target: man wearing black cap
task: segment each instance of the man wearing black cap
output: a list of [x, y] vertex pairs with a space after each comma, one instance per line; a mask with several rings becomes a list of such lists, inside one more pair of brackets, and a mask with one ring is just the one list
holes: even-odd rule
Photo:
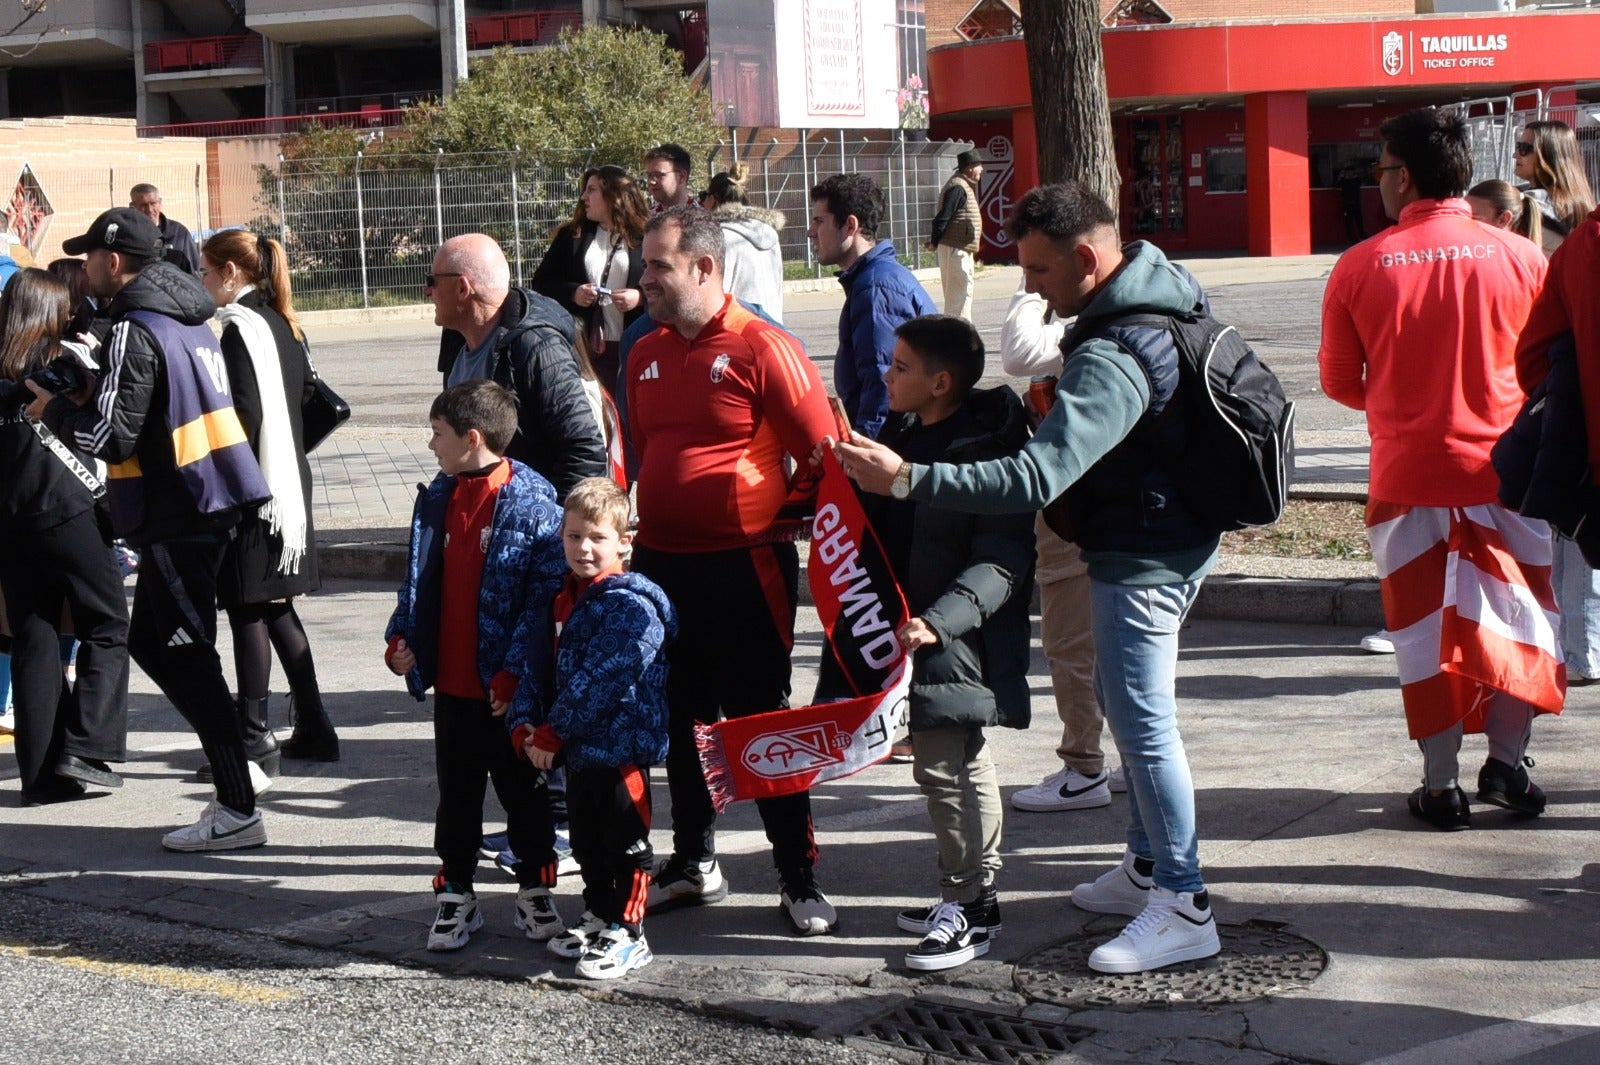
[[29, 380], [36, 397], [27, 413], [85, 452], [109, 463], [108, 493], [113, 531], [143, 551], [130, 622], [129, 652], [196, 731], [215, 774], [216, 796], [196, 824], [168, 833], [161, 842], [170, 850], [205, 851], [261, 846], [267, 840], [255, 797], [267, 778], [254, 779], [216, 648], [216, 579], [223, 551], [241, 510], [267, 499], [269, 492], [232, 405], [226, 370], [216, 338], [205, 325], [216, 306], [199, 281], [163, 259], [164, 243], [154, 222], [132, 207], [102, 212], [86, 233], [63, 242], [67, 255], [86, 255], [86, 268], [95, 296], [107, 304], [112, 327], [102, 347], [104, 375], [80, 393], [54, 397]]
[[937, 253], [944, 298], [943, 313], [971, 320], [975, 255], [979, 248], [983, 230], [977, 186], [984, 168], [980, 155], [974, 148], [958, 154], [955, 172], [944, 186], [926, 249]]

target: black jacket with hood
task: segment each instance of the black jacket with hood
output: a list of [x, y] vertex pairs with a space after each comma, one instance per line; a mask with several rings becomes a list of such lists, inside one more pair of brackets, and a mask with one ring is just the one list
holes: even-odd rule
[[[511, 390], [519, 402], [519, 431], [506, 453], [549, 479], [561, 500], [581, 478], [609, 475], [606, 447], [584, 389], [575, 358], [571, 319], [557, 303], [528, 289], [514, 286], [509, 292], [493, 334], [488, 377]], [[438, 367], [448, 385], [451, 370], [465, 343], [460, 333], [447, 328], [442, 335]]]
[[[914, 656], [910, 708], [911, 731], [973, 725], [1027, 728], [1032, 712], [1028, 679], [1031, 633], [1029, 614], [1035, 559], [1034, 519], [1032, 513], [974, 514], [858, 493], [869, 521], [881, 527], [888, 507], [915, 507], [908, 573], [899, 574], [910, 615], [922, 618], [939, 636], [939, 644], [920, 649]], [[951, 444], [942, 461], [957, 463], [974, 462], [1014, 454], [1028, 441], [1028, 431], [1021, 401], [1009, 387], [973, 390], [965, 404], [974, 424], [972, 432]], [[845, 680], [832, 654], [824, 654], [818, 697], [849, 695]], [[877, 439], [895, 449], [915, 424], [914, 416], [891, 414]]]
[[235, 525], [240, 517], [236, 510], [203, 516], [177, 468], [170, 427], [167, 423], [168, 399], [164, 356], [152, 334], [126, 315], [141, 310], [167, 316], [185, 325], [201, 325], [215, 315], [215, 304], [198, 279], [161, 260], [146, 266], [111, 299], [106, 315], [114, 324], [98, 354], [103, 371], [90, 402], [82, 407], [59, 395], [46, 407], [43, 421], [63, 439], [71, 437], [75, 449], [113, 465], [137, 457], [145, 500], [143, 525], [127, 538], [137, 545], [188, 536], [205, 535]]

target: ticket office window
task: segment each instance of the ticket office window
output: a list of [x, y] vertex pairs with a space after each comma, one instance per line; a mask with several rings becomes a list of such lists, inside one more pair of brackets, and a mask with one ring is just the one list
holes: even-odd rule
[[1381, 145], [1370, 141], [1313, 143], [1309, 147], [1309, 176], [1311, 189], [1337, 189], [1342, 182], [1352, 183], [1359, 179], [1362, 184], [1371, 185], [1370, 169], [1378, 160]]
[[1207, 147], [1204, 157], [1204, 188], [1207, 193], [1238, 193], [1246, 191], [1246, 162], [1244, 146]]

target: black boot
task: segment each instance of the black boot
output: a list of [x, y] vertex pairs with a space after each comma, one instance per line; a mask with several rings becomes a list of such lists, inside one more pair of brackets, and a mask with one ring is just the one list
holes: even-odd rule
[[[269, 696], [258, 699], [236, 699], [236, 705], [247, 758], [255, 763], [269, 777], [277, 777], [281, 763], [281, 751], [277, 740], [267, 723]], [[196, 772], [196, 780], [203, 783], [213, 782], [212, 766], [208, 762], [202, 764]]]
[[339, 740], [318, 694], [308, 702], [308, 706], [302, 710], [299, 698], [291, 694], [290, 707], [293, 730], [290, 737], [281, 743], [282, 756], [290, 759], [323, 762], [336, 762], [340, 760]]

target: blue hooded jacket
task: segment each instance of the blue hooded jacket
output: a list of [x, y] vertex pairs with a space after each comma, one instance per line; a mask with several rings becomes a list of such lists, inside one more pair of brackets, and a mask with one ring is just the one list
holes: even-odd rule
[[667, 647], [677, 636], [676, 612], [662, 589], [643, 575], [629, 572], [610, 576], [592, 583], [578, 599], [561, 630], [555, 664], [554, 700], [549, 711], [549, 723], [562, 740], [567, 766], [574, 770], [632, 765], [649, 766], [664, 761], [668, 746], [666, 689]]
[[[497, 493], [479, 594], [477, 668], [486, 692], [494, 675], [504, 669], [521, 680], [506, 719], [508, 730], [515, 722], [542, 721], [553, 663], [552, 603], [567, 569], [560, 538], [562, 511], [549, 480], [513, 459], [511, 478]], [[437, 677], [444, 519], [458, 478], [442, 473], [420, 491], [413, 515], [407, 568], [385, 636], [386, 642], [403, 635], [417, 662], [406, 678], [408, 690], [420, 702]]]
[[875, 439], [888, 413], [888, 393], [883, 377], [892, 362], [896, 328], [908, 319], [938, 313], [934, 303], [911, 272], [897, 261], [892, 241], [882, 239], [837, 277], [846, 292], [846, 301], [840, 317], [838, 350], [834, 366], [835, 389], [855, 430]]

